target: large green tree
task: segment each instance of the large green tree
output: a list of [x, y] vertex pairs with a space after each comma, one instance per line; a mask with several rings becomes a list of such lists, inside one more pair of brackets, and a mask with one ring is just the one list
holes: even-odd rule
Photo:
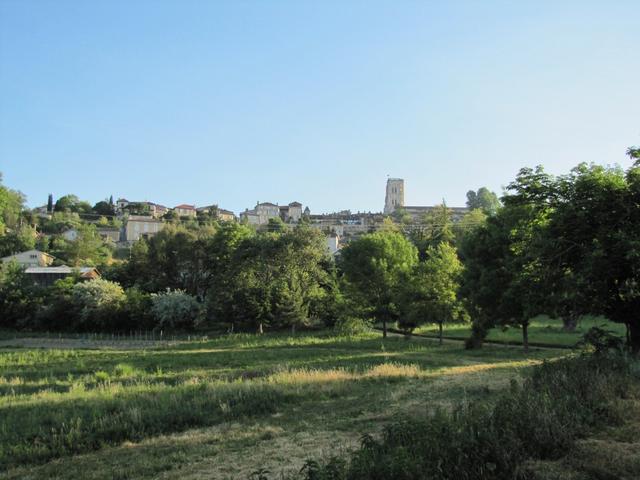
[[415, 246], [400, 233], [389, 231], [382, 231], [365, 235], [353, 241], [342, 249], [340, 267], [343, 273], [348, 293], [350, 297], [376, 320], [383, 323], [383, 337], [387, 337], [387, 323], [391, 320], [395, 320], [398, 316], [398, 306], [399, 290], [402, 280], [408, 276], [418, 261], [418, 252]]
[[545, 275], [545, 270], [540, 267], [540, 260], [533, 246], [547, 223], [550, 210], [549, 195], [554, 179], [540, 167], [535, 169], [525, 168], [520, 171], [515, 181], [508, 186], [508, 193], [503, 198], [504, 206], [494, 215], [488, 217], [485, 224], [469, 233], [461, 243], [461, 256], [465, 266], [461, 291], [473, 320], [473, 335], [468, 345], [473, 346], [479, 345], [489, 329], [497, 324], [518, 326], [522, 331], [524, 351], [528, 351], [528, 329], [531, 317], [544, 312], [545, 306], [543, 301], [548, 284]]
[[403, 307], [405, 314], [400, 321], [401, 325], [410, 330], [424, 323], [437, 323], [439, 328], [439, 343], [442, 344], [443, 330], [443, 324], [455, 321], [464, 321], [467, 317], [462, 303], [458, 297], [458, 293], [463, 266], [457, 256], [456, 248], [444, 242], [435, 247], [429, 247], [426, 259], [415, 266], [410, 276], [404, 286]]
[[496, 213], [500, 206], [500, 202], [496, 194], [485, 187], [481, 187], [476, 191], [471, 190], [467, 192], [467, 207], [472, 210], [475, 209], [479, 209], [488, 215], [492, 215]]
[[21, 216], [24, 209], [25, 197], [21, 192], [8, 188], [2, 184], [2, 175], [0, 172], [0, 236], [4, 233], [6, 229], [13, 229], [19, 226], [21, 222]]

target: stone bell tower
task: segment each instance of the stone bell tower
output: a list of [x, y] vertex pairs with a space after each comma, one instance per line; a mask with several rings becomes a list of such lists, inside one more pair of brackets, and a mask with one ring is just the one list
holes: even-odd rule
[[396, 208], [404, 207], [404, 180], [397, 178], [388, 178], [386, 188], [384, 214], [390, 214], [394, 212]]

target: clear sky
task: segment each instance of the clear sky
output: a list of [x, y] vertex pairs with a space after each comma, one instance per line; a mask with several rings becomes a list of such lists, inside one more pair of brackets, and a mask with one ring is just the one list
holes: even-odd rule
[[581, 161], [629, 166], [625, 147], [640, 144], [640, 0], [463, 1], [233, 0], [226, 1], [94, 0], [0, 0], [0, 167], [6, 185], [27, 193], [29, 206], [45, 205], [47, 196], [74, 193], [92, 203], [110, 196], [153, 201], [167, 205], [215, 203], [237, 212], [264, 200], [282, 204], [297, 200], [315, 211], [382, 211], [386, 175], [405, 178], [406, 204], [431, 206], [445, 198], [450, 206], [464, 205], [466, 190], [486, 186], [500, 192], [522, 166], [545, 165], [552, 173], [563, 173]]

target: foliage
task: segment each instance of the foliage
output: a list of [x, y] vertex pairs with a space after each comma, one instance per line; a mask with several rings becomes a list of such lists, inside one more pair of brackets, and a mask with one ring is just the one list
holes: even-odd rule
[[70, 194], [59, 198], [55, 203], [54, 211], [59, 212], [70, 212], [82, 214], [83, 213], [91, 213], [92, 209], [91, 205], [85, 201], [81, 201], [76, 195]]
[[37, 236], [36, 231], [33, 227], [26, 225], [19, 226], [0, 236], [0, 257], [8, 256], [35, 248]]
[[71, 302], [77, 314], [77, 329], [84, 330], [117, 330], [120, 326], [115, 322], [119, 317], [125, 302], [126, 298], [124, 291], [119, 284], [102, 279], [96, 279], [90, 281], [77, 283], [73, 286], [71, 294]]
[[415, 246], [399, 233], [387, 231], [382, 231], [363, 236], [344, 247], [341, 254], [340, 268], [343, 273], [347, 293], [353, 302], [368, 312], [372, 318], [383, 322], [383, 337], [387, 334], [386, 328], [388, 321], [396, 319], [399, 313], [397, 304], [402, 280], [406, 278], [417, 263], [418, 259], [418, 253]]
[[67, 240], [63, 238], [58, 238], [53, 242], [52, 253], [66, 264], [73, 266], [94, 266], [103, 264], [109, 261], [111, 257], [111, 250], [108, 245], [104, 243], [98, 233], [95, 225], [91, 224], [79, 224], [76, 228], [78, 233], [76, 240]]
[[451, 212], [444, 202], [431, 211], [425, 214], [421, 220], [407, 231], [407, 236], [418, 249], [420, 259], [423, 260], [427, 257], [427, 250], [431, 247], [436, 247], [443, 242], [453, 244], [455, 238], [453, 221]]
[[21, 192], [7, 188], [2, 183], [2, 176], [0, 172], [0, 235], [4, 234], [6, 229], [14, 229], [19, 225], [21, 216], [24, 209], [25, 197]]
[[620, 337], [605, 329], [600, 327], [591, 327], [584, 335], [580, 345], [595, 352], [595, 354], [600, 355], [610, 353], [621, 353], [624, 345], [624, 340]]
[[401, 318], [399, 323], [402, 328], [410, 330], [423, 323], [435, 323], [439, 324], [440, 342], [442, 344], [442, 328], [444, 323], [466, 320], [466, 313], [462, 304], [458, 297], [459, 284], [462, 271], [462, 265], [457, 256], [456, 249], [447, 243], [442, 243], [436, 247], [429, 247], [426, 260], [416, 265], [404, 287], [404, 295], [402, 299], [402, 304], [406, 314]]
[[193, 328], [197, 323], [201, 310], [201, 306], [194, 297], [180, 290], [168, 290], [165, 292], [151, 295], [151, 299], [152, 305], [151, 310], [156, 321], [157, 328], [164, 329], [168, 329]]
[[4, 328], [20, 328], [31, 323], [38, 309], [40, 300], [38, 287], [34, 285], [18, 264], [14, 262], [0, 263], [0, 325]]
[[417, 480], [422, 479], [500, 479], [527, 478], [525, 462], [530, 459], [555, 459], [570, 449], [576, 439], [591, 429], [618, 420], [615, 401], [629, 393], [632, 377], [630, 363], [621, 357], [598, 356], [567, 359], [537, 367], [530, 378], [521, 386], [514, 382], [509, 392], [503, 394], [494, 405], [476, 404], [463, 404], [451, 413], [439, 409], [427, 419], [410, 418], [387, 426], [379, 440], [369, 435], [364, 436], [360, 447], [348, 458], [333, 457], [324, 462], [308, 462], [300, 477], [309, 480], [329, 478]]
[[338, 319], [334, 327], [334, 328], [338, 335], [349, 336], [359, 335], [371, 330], [371, 323], [359, 317], [348, 315], [344, 315]]
[[488, 215], [493, 215], [497, 212], [501, 205], [497, 195], [485, 187], [481, 187], [476, 191], [471, 190], [466, 193], [467, 199], [466, 205], [471, 210], [477, 209]]

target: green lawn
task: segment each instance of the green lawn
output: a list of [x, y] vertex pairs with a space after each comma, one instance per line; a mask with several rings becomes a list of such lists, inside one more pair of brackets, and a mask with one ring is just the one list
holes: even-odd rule
[[[28, 348], [16, 348], [9, 339], [0, 343], [0, 470], [0, 478], [82, 478], [87, 479], [138, 478], [244, 478], [262, 466], [274, 472], [299, 469], [305, 459], [324, 455], [357, 443], [362, 434], [378, 431], [384, 423], [405, 414], [423, 415], [436, 406], [488, 398], [537, 361], [567, 354], [561, 350], [535, 349], [526, 357], [518, 347], [489, 346], [477, 351], [464, 351], [462, 343], [452, 342], [439, 347], [433, 340], [392, 336], [384, 341], [377, 332], [347, 339], [323, 332], [291, 336], [283, 334], [225, 336], [218, 339], [144, 348], [123, 341], [120, 348], [98, 349], [69, 348], [70, 342], [59, 341], [63, 348], [35, 348], [38, 340]], [[56, 340], [40, 339], [49, 347]]]
[[[581, 320], [575, 330], [569, 332], [564, 330], [561, 321], [549, 318], [544, 315], [533, 319], [529, 328], [529, 342], [558, 346], [571, 347], [581, 340], [582, 336], [593, 326], [603, 327], [620, 336], [625, 337], [625, 324], [613, 323], [601, 317], [589, 317]], [[513, 327], [496, 327], [489, 332], [486, 340], [514, 344], [522, 344], [522, 329]], [[470, 337], [470, 324], [445, 324], [443, 332], [444, 337], [464, 339]], [[435, 323], [416, 328], [415, 333], [427, 335], [438, 335], [438, 327]]]

